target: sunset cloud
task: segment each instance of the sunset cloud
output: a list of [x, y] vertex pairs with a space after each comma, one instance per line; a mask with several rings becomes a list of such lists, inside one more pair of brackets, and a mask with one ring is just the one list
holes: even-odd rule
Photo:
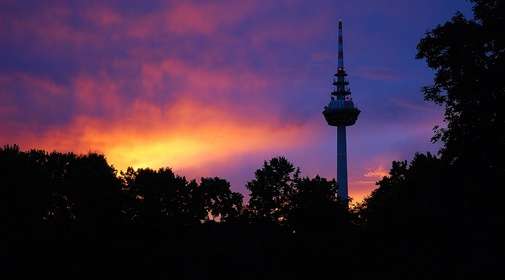
[[[181, 168], [192, 168], [216, 161], [231, 160], [235, 157], [256, 153], [263, 150], [293, 148], [304, 144], [305, 140], [303, 131], [310, 129], [310, 125], [286, 125], [274, 120], [269, 123], [257, 122], [229, 115], [221, 108], [215, 108], [189, 101], [180, 101], [168, 108], [159, 109], [146, 104], [135, 106], [131, 112], [121, 123], [110, 123], [88, 118], [76, 118], [72, 123], [65, 127], [47, 130], [43, 135], [33, 136], [32, 140], [26, 135], [19, 141], [24, 142], [29, 139], [23, 146], [41, 148], [49, 150], [73, 151], [80, 153], [95, 151], [106, 154], [109, 160], [119, 169], [124, 170], [127, 166], [156, 168], [166, 166]], [[136, 120], [136, 116], [144, 117]]]
[[371, 169], [364, 174], [363, 176], [369, 178], [371, 178], [379, 180], [389, 175], [389, 171], [384, 168], [385, 167], [380, 166], [373, 169]]

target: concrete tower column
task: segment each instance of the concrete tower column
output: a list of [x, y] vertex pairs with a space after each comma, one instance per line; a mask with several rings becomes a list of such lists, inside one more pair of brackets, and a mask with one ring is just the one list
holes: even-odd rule
[[348, 186], [347, 169], [346, 136], [346, 126], [338, 126], [337, 129], [337, 175], [338, 193], [338, 197], [343, 203], [348, 204]]

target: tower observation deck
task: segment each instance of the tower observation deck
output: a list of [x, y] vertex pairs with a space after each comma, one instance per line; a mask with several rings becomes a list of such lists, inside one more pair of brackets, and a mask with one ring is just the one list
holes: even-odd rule
[[324, 108], [323, 114], [328, 124], [328, 125], [337, 127], [337, 173], [338, 195], [339, 200], [347, 205], [348, 201], [347, 159], [346, 134], [346, 127], [351, 126], [355, 124], [360, 113], [360, 111], [354, 104], [351, 97], [351, 92], [349, 87], [349, 83], [347, 79], [347, 74], [344, 68], [342, 20], [338, 24], [338, 67], [335, 75], [336, 79], [333, 80], [334, 89], [331, 93], [331, 100]]

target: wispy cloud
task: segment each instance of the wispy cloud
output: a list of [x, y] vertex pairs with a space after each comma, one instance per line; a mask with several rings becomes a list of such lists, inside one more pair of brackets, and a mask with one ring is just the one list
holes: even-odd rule
[[367, 178], [380, 179], [389, 175], [389, 171], [384, 168], [385, 167], [379, 166], [373, 169], [369, 169], [363, 176]]
[[400, 74], [396, 72], [391, 69], [385, 68], [362, 67], [357, 69], [356, 73], [354, 73], [355, 75], [364, 79], [370, 80], [385, 81], [396, 81], [401, 79], [402, 78]]

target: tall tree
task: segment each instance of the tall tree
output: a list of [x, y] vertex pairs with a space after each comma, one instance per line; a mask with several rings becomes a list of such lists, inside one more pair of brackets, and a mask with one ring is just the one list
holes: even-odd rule
[[497, 228], [504, 224], [504, 218], [499, 213], [505, 211], [501, 200], [504, 194], [505, 168], [505, 82], [503, 78], [505, 70], [505, 2], [497, 0], [473, 0], [474, 19], [467, 19], [459, 12], [450, 21], [438, 26], [427, 34], [419, 43], [417, 58], [426, 60], [429, 67], [436, 71], [433, 85], [424, 88], [425, 98], [445, 107], [446, 128], [438, 129], [434, 139], [442, 141], [441, 157], [450, 166], [447, 175], [451, 183], [444, 188], [451, 189], [451, 202], [455, 210], [465, 214], [459, 220], [468, 228], [485, 227]]
[[255, 171], [255, 179], [247, 183], [246, 187], [250, 192], [250, 197], [248, 209], [254, 218], [263, 221], [268, 221], [278, 223], [283, 223], [289, 210], [290, 202], [292, 196], [295, 190], [295, 184], [299, 177], [300, 170], [296, 167], [284, 157], [276, 157], [267, 162], [265, 161], [262, 168]]
[[[493, 263], [498, 263], [504, 252], [502, 238], [505, 221], [503, 217], [503, 182], [505, 178], [505, 115], [502, 109], [505, 104], [505, 81], [503, 77], [505, 66], [505, 2], [494, 0], [473, 0], [474, 19], [467, 19], [459, 12], [449, 21], [428, 32], [418, 45], [417, 59], [424, 59], [435, 72], [433, 84], [423, 89], [425, 99], [444, 107], [445, 128], [436, 127], [433, 141], [441, 141], [443, 145], [438, 157], [427, 155], [416, 155], [410, 165], [405, 162], [395, 162], [388, 177], [378, 183], [379, 187], [365, 201], [360, 213], [368, 229], [380, 234], [374, 236], [375, 245], [387, 248], [392, 261], [406, 261], [403, 269], [412, 270], [412, 265], [422, 264], [429, 265], [433, 274], [441, 268], [464, 273], [495, 270]], [[456, 268], [447, 260], [458, 259]]]
[[447, 128], [437, 129], [434, 140], [442, 140], [444, 146], [441, 152], [442, 156], [449, 161], [472, 169], [475, 173], [482, 172], [489, 177], [500, 173], [502, 179], [505, 172], [505, 149], [502, 149], [505, 144], [505, 114], [502, 109], [505, 105], [505, 81], [503, 77], [505, 66], [505, 2], [497, 0], [473, 0], [474, 19], [466, 19], [461, 13], [457, 13], [451, 20], [427, 33], [418, 45], [417, 59], [426, 59], [429, 67], [435, 71], [434, 84], [423, 88], [425, 99], [444, 106]]

